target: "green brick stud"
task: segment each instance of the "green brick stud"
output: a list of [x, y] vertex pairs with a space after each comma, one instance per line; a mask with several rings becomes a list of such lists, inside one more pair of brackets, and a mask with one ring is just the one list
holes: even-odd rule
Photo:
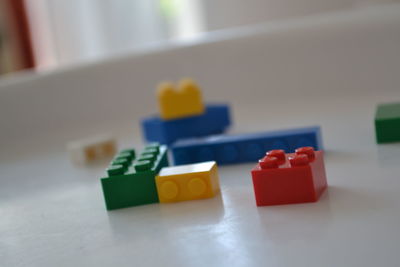
[[127, 150], [123, 150], [115, 157], [118, 158], [126, 158], [130, 160], [133, 160], [135, 157], [135, 150], [131, 149], [125, 149]]
[[375, 127], [376, 137], [377, 143], [383, 143], [396, 142], [400, 141], [400, 103], [388, 103], [386, 104], [381, 104], [377, 106], [375, 117]]

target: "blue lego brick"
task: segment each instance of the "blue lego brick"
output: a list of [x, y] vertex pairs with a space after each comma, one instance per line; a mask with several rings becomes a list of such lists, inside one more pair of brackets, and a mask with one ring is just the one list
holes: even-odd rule
[[170, 144], [180, 139], [196, 137], [201, 137], [210, 135], [223, 133], [230, 124], [230, 110], [228, 105], [224, 104], [215, 104], [211, 105], [207, 105], [205, 111], [202, 115], [172, 120], [164, 120], [157, 116], [146, 118], [142, 120], [142, 129], [145, 139], [149, 142], [158, 142], [162, 144]]
[[321, 131], [319, 126], [284, 130], [253, 134], [231, 135], [221, 135], [198, 139], [186, 139], [175, 142], [171, 147], [175, 165], [187, 164], [208, 161], [216, 161], [219, 165], [228, 164], [232, 164], [248, 162], [254, 162], [263, 157], [266, 151], [277, 149], [282, 149], [289, 153], [294, 152], [296, 148], [310, 146], [317, 150], [323, 150]]

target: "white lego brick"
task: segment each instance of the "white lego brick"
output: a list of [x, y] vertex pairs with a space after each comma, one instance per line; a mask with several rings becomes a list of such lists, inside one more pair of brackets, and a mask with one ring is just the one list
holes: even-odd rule
[[115, 138], [111, 135], [107, 134], [100, 134], [102, 135], [97, 135], [87, 138], [79, 140], [73, 141], [67, 144], [67, 149], [70, 156], [71, 161], [76, 164], [83, 165], [104, 158], [111, 157], [115, 154], [117, 150], [117, 146]]

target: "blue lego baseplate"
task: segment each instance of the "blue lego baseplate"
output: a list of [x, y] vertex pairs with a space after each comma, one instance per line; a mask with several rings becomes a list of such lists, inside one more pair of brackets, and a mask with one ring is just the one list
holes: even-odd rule
[[230, 124], [230, 110], [228, 105], [224, 104], [213, 104], [211, 105], [206, 105], [205, 111], [202, 115], [172, 120], [164, 120], [157, 116], [146, 118], [141, 121], [142, 129], [145, 140], [149, 142], [158, 142], [162, 144], [170, 144], [180, 139], [196, 137], [200, 137], [223, 133]]
[[216, 161], [219, 165], [228, 164], [232, 164], [248, 162], [255, 162], [264, 156], [267, 151], [275, 149], [282, 149], [289, 153], [294, 152], [296, 148], [310, 146], [317, 150], [323, 150], [321, 131], [319, 126], [310, 127], [291, 129], [254, 134], [226, 135], [211, 136], [206, 138], [181, 140], [174, 143], [171, 147], [175, 165], [187, 164], [208, 161]]

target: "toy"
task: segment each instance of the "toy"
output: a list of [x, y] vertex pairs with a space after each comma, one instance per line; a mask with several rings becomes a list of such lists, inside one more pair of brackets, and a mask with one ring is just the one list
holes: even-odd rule
[[71, 142], [67, 144], [67, 149], [69, 153], [71, 161], [76, 164], [82, 165], [90, 163], [100, 159], [111, 157], [115, 155], [117, 148], [116, 141], [112, 136], [107, 134], [103, 134], [84, 139]]
[[158, 87], [157, 93], [158, 103], [159, 101], [160, 116], [162, 119], [167, 120], [188, 117], [196, 115], [201, 115], [204, 111], [204, 105], [202, 99], [201, 92], [197, 84], [193, 81], [189, 79], [184, 79], [180, 81], [177, 91], [171, 83], [161, 83]]
[[150, 142], [158, 142], [164, 144], [170, 144], [179, 139], [193, 137], [198, 137], [221, 133], [230, 125], [229, 105], [219, 104], [220, 105], [215, 104], [213, 105], [207, 105], [204, 114], [185, 118], [165, 121], [155, 116], [142, 120], [142, 128], [145, 139]]
[[207, 161], [211, 160], [216, 161], [219, 165], [228, 164], [232, 164], [248, 162], [253, 162], [262, 157], [265, 151], [275, 149], [282, 149], [288, 152], [294, 152], [295, 148], [306, 146], [311, 146], [318, 150], [322, 150], [322, 140], [320, 127], [310, 127], [285, 130], [254, 134], [230, 135], [222, 135], [209, 137], [202, 139], [190, 139], [178, 141], [171, 146], [173, 158], [176, 165]]
[[173, 202], [209, 198], [214, 197], [219, 191], [219, 182], [216, 162], [210, 161], [211, 162], [206, 162], [188, 165], [166, 167], [162, 169], [156, 178], [156, 183], [159, 199], [161, 203]]
[[378, 105], [375, 116], [375, 127], [376, 137], [377, 143], [382, 143], [395, 142], [400, 141], [400, 103], [389, 103], [387, 104], [382, 104]]
[[267, 153], [265, 157], [261, 159], [254, 169], [251, 171], [256, 201], [257, 206], [275, 205], [284, 204], [310, 202], [316, 202], [327, 187], [327, 183], [324, 164], [323, 155], [323, 151], [316, 151], [311, 147], [303, 147], [295, 150], [295, 153], [287, 154], [282, 150], [272, 150]]
[[161, 146], [157, 144], [148, 144], [136, 160], [135, 158], [135, 152], [133, 149], [121, 151], [114, 159], [107, 170], [108, 177], [100, 178], [107, 210], [111, 210], [120, 208], [158, 202], [158, 197], [155, 182], [155, 177], [162, 167], [168, 166], [167, 151], [166, 146]]

